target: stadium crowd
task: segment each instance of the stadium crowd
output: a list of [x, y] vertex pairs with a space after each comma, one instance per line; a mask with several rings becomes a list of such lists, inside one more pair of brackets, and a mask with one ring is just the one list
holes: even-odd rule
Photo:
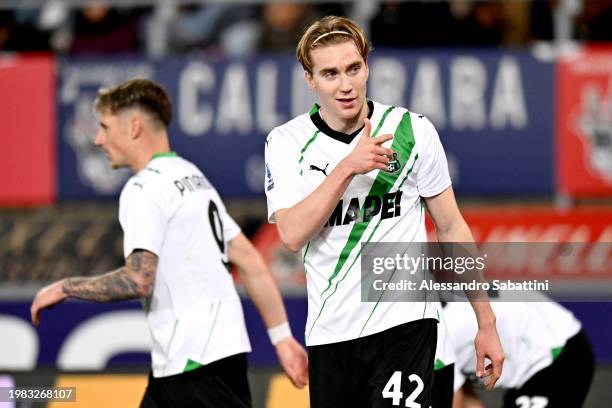
[[[356, 14], [357, 3], [334, 2], [300, 4], [288, 3], [239, 4], [230, 2], [199, 5], [179, 5], [175, 2], [168, 2], [161, 12], [152, 6], [126, 7], [114, 7], [97, 1], [82, 7], [71, 7], [66, 1], [48, 1], [40, 8], [5, 9], [0, 11], [0, 51], [52, 51], [59, 54], [144, 53], [150, 50], [151, 32], [163, 26], [169, 54], [190, 51], [215, 56], [246, 56], [263, 51], [280, 52], [293, 50], [300, 35], [307, 23], [325, 14]], [[371, 40], [379, 47], [434, 46], [527, 46], [537, 41], [553, 40], [555, 14], [564, 2], [551, 0], [503, 1], [450, 0], [446, 1], [391, 1], [379, 2], [366, 12], [366, 27], [370, 32]], [[580, 41], [606, 41], [612, 39], [612, 26], [608, 23], [612, 14], [612, 0], [585, 0], [575, 9], [573, 39]]]

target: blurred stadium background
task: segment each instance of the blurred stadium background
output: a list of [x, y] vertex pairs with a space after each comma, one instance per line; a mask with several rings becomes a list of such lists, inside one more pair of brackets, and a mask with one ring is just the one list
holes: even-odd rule
[[[356, 1], [286, 3], [251, 0], [217, 1], [169, 1], [0, 0], [0, 386], [76, 385], [78, 402], [70, 406], [136, 407], [144, 389], [149, 365], [147, 329], [138, 302], [103, 304], [69, 301], [44, 314], [39, 330], [29, 323], [29, 304], [38, 287], [63, 276], [98, 274], [122, 264], [121, 230], [116, 217], [118, 193], [129, 172], [113, 172], [92, 143], [97, 124], [89, 109], [98, 87], [137, 76], [154, 79], [167, 87], [176, 105], [170, 135], [174, 150], [199, 165], [224, 197], [230, 212], [267, 258], [282, 288], [294, 331], [300, 337], [307, 313], [301, 260], [281, 249], [274, 228], [267, 225], [263, 183], [263, 144], [267, 131], [309, 108], [313, 101], [292, 52], [304, 25], [324, 14], [345, 14], [363, 24], [376, 48], [370, 61], [369, 97], [383, 102], [402, 105], [427, 115], [436, 125], [448, 155], [454, 186], [466, 217], [479, 241], [612, 242], [612, 0], [522, 0]], [[565, 281], [570, 289], [557, 296], [582, 322], [594, 345], [598, 368], [586, 407], [612, 407], [612, 254], [606, 253], [596, 269], [582, 263], [568, 271], [539, 271]], [[274, 353], [251, 302], [243, 300], [253, 349], [250, 358], [255, 407], [307, 407], [307, 393], [294, 391], [279, 373]], [[571, 302], [574, 287], [589, 295], [601, 301]], [[498, 406], [499, 392], [487, 397], [488, 406]]]

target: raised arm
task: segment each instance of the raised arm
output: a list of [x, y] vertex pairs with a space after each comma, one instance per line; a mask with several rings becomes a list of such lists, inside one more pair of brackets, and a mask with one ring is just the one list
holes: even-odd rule
[[[496, 328], [496, 320], [495, 315], [488, 301], [478, 300], [471, 302], [478, 324], [478, 331], [475, 341], [477, 360], [476, 372], [478, 377], [485, 378], [485, 386], [491, 391], [501, 375], [504, 358], [504, 354]], [[459, 211], [452, 187], [449, 187], [441, 193], [433, 197], [425, 198], [425, 203], [435, 225], [437, 236], [439, 242], [452, 242], [465, 243], [474, 242], [470, 229]], [[485, 367], [485, 358], [491, 359], [492, 367]]]
[[99, 276], [91, 277], [76, 277], [59, 280], [39, 290], [35, 297], [31, 306], [31, 318], [34, 325], [38, 325], [40, 321], [40, 313], [42, 309], [49, 308], [61, 302], [69, 297], [100, 302], [108, 302], [149, 297], [153, 289], [158, 259], [156, 255], [146, 250], [134, 250], [128, 257], [124, 266]]
[[382, 147], [382, 143], [392, 139], [393, 135], [387, 134], [371, 138], [371, 122], [366, 118], [363, 132], [355, 149], [338, 164], [321, 185], [305, 198], [291, 208], [280, 209], [275, 212], [276, 221], [281, 241], [291, 251], [298, 252], [326, 222], [354, 176], [358, 174], [363, 174], [376, 169], [385, 170], [393, 151], [388, 148]]
[[308, 383], [308, 371], [307, 356], [304, 349], [291, 334], [284, 305], [276, 284], [262, 257], [245, 235], [241, 233], [228, 242], [228, 257], [230, 262], [237, 266], [241, 279], [244, 283], [247, 291], [258, 310], [267, 328], [281, 364], [285, 372], [294, 385], [300, 389]]

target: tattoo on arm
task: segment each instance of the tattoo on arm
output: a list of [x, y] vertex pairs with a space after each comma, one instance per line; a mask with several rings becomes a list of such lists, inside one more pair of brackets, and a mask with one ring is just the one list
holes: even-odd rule
[[68, 296], [91, 301], [106, 302], [148, 297], [152, 292], [158, 260], [157, 255], [145, 250], [136, 250], [128, 256], [125, 266], [99, 276], [87, 278], [69, 278], [64, 281], [63, 289]]

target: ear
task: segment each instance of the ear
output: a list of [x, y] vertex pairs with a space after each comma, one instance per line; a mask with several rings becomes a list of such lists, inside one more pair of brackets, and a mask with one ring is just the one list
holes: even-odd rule
[[304, 77], [308, 86], [310, 90], [316, 93], [314, 81], [312, 75], [312, 74], [307, 71], [304, 71]]
[[130, 121], [130, 136], [132, 139], [136, 139], [140, 137], [142, 133], [144, 124], [143, 125], [143, 120], [141, 116], [139, 115], [133, 115]]

